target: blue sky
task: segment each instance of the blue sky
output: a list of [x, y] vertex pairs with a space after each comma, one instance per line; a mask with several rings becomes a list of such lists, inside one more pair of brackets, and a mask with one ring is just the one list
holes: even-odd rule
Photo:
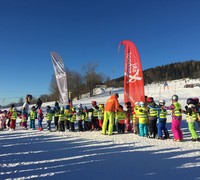
[[[50, 51], [54, 51], [60, 54], [64, 61], [65, 65], [68, 69], [82, 73], [82, 66], [91, 63], [97, 63], [98, 67], [97, 71], [114, 78], [123, 76], [123, 46], [118, 54], [118, 45], [120, 41], [128, 39], [134, 42], [138, 49], [142, 62], [143, 70], [161, 65], [169, 64], [173, 62], [183, 61], [192, 59], [196, 60], [200, 60], [200, 13], [199, 9], [200, 5], [200, 1], [196, 0], [116, 0], [114, 1], [104, 0], [6, 0], [0, 0], [0, 62], [1, 74], [0, 105], [12, 100], [17, 100], [21, 97], [25, 97], [28, 92], [36, 96], [43, 94], [49, 93], [49, 86], [54, 73], [50, 55]], [[113, 67], [115, 70], [113, 75]]]

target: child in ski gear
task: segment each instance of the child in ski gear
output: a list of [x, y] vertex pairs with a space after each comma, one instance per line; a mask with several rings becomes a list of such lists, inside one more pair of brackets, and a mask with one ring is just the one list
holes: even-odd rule
[[22, 108], [21, 119], [21, 125], [23, 129], [27, 129], [27, 120], [28, 118], [27, 117], [28, 115], [25, 108], [26, 107]]
[[71, 110], [70, 121], [70, 129], [73, 133], [75, 131], [75, 127], [76, 117], [76, 108], [74, 105]]
[[99, 104], [98, 118], [99, 125], [99, 129], [102, 129], [103, 122], [104, 114], [104, 104]]
[[66, 130], [69, 130], [70, 128], [70, 105], [66, 105], [66, 108], [64, 113], [65, 115], [65, 124]]
[[198, 117], [196, 121], [196, 122], [198, 126], [199, 131], [200, 129], [200, 105], [199, 98], [193, 98], [194, 103], [197, 114], [198, 112]]
[[8, 117], [7, 127], [9, 128], [10, 127], [11, 117], [11, 116], [13, 109], [15, 106], [16, 105], [12, 104], [9, 110], [7, 115]]
[[1, 111], [0, 109], [0, 130], [4, 130], [4, 125], [6, 121], [6, 117], [7, 111], [3, 110], [5, 111]]
[[65, 125], [64, 124], [65, 120], [64, 107], [62, 107], [61, 106], [60, 111], [58, 118], [59, 116], [58, 120], [58, 124], [59, 126], [58, 130], [62, 132], [66, 131], [65, 130]]
[[41, 109], [42, 103], [41, 99], [39, 98], [38, 97], [37, 103], [36, 110], [39, 109]]
[[10, 126], [10, 130], [15, 130], [16, 126], [16, 121], [18, 114], [16, 107], [13, 107], [11, 112], [11, 116], [10, 120], [11, 118]]
[[37, 117], [37, 113], [35, 107], [36, 106], [32, 106], [32, 108], [31, 108], [29, 116], [30, 116], [30, 128], [34, 130], [35, 128], [35, 120]]
[[179, 142], [183, 140], [183, 134], [180, 127], [181, 127], [182, 116], [182, 112], [181, 105], [178, 101], [178, 97], [177, 95], [173, 95], [172, 98], [172, 103], [169, 107], [163, 106], [163, 108], [167, 110], [171, 110], [172, 112], [172, 130], [174, 137], [174, 141], [178, 141]]
[[90, 117], [92, 117], [91, 121], [92, 125], [92, 130], [99, 130], [98, 121], [98, 115], [99, 107], [97, 106], [97, 102], [96, 101], [92, 101], [91, 104], [92, 104], [92, 108], [88, 110], [91, 112], [92, 112], [92, 116]]
[[57, 132], [59, 128], [58, 124], [58, 120], [60, 111], [60, 107], [58, 102], [56, 100], [55, 105], [55, 106], [53, 110], [54, 114], [54, 119], [55, 129]]
[[47, 121], [47, 125], [49, 132], [51, 129], [51, 122], [53, 118], [53, 111], [52, 111], [50, 106], [47, 106], [46, 109], [46, 113], [45, 117]]
[[151, 138], [155, 138], [158, 132], [157, 126], [157, 122], [158, 112], [155, 108], [159, 106], [154, 102], [154, 101], [153, 97], [148, 97], [147, 100], [148, 113], [149, 129], [149, 137]]
[[139, 135], [142, 137], [148, 137], [148, 114], [146, 109], [145, 106], [144, 102], [141, 101], [139, 104], [140, 106], [138, 109], [137, 114], [138, 112], [139, 122]]
[[[163, 100], [159, 100], [159, 106], [155, 108], [152, 108], [158, 111], [158, 125], [157, 123], [158, 131], [158, 139], [168, 139], [169, 137], [169, 133], [166, 127], [167, 115], [167, 111], [168, 110], [164, 109], [161, 108], [165, 105], [165, 101]], [[164, 136], [163, 138], [163, 134], [164, 132]]]
[[42, 123], [44, 117], [43, 114], [42, 109], [38, 109], [38, 118], [37, 116], [38, 122], [38, 130], [41, 131], [43, 130]]
[[[84, 130], [87, 131], [91, 129], [91, 114], [93, 113], [90, 112], [88, 112], [88, 110], [86, 106], [85, 106], [83, 111], [84, 113]], [[89, 117], [89, 113], [90, 113], [90, 119]]]
[[8, 118], [8, 116], [7, 112], [8, 114], [7, 110], [2, 111], [4, 112], [5, 116], [5, 120], [3, 126], [5, 130], [6, 128], [6, 122]]
[[121, 113], [123, 110], [119, 107], [119, 103], [118, 100], [119, 96], [118, 93], [116, 93], [113, 95], [107, 100], [104, 111], [104, 120], [102, 130], [102, 134], [104, 134], [105, 136], [107, 128], [107, 124], [109, 123], [108, 130], [108, 135], [112, 135], [113, 133], [113, 129], [115, 114], [115, 113], [118, 109]]
[[[127, 113], [128, 112], [122, 111], [121, 113], [118, 109], [115, 115], [115, 117], [117, 124], [117, 130], [119, 134], [123, 134], [125, 131], [125, 120], [127, 116], [126, 112]], [[118, 106], [123, 110], [123, 106], [121, 105]]]
[[135, 104], [134, 109], [132, 113], [133, 113], [132, 119], [133, 129], [133, 133], [135, 134], [139, 134], [139, 123], [138, 110], [140, 106], [139, 107], [139, 102], [135, 102]]
[[[169, 133], [166, 126], [167, 116], [167, 112], [166, 110], [161, 108], [162, 109], [158, 110], [158, 138], [160, 139], [164, 138], [165, 139], [169, 139]], [[165, 101], [164, 100], [160, 100], [159, 103], [159, 107], [161, 107], [165, 105]], [[163, 135], [162, 132], [164, 133], [164, 137], [161, 135]]]
[[197, 120], [198, 116], [198, 114], [195, 108], [195, 105], [193, 104], [189, 104], [186, 106], [186, 110], [185, 112], [186, 116], [186, 120], [188, 124], [188, 128], [190, 132], [192, 137], [191, 141], [198, 141], [200, 140], [196, 131], [195, 126], [195, 121]]
[[126, 128], [126, 132], [131, 132], [132, 130], [131, 121], [132, 113], [132, 109], [131, 102], [126, 102], [125, 105], [127, 110], [126, 113], [126, 119], [125, 120], [126, 126], [125, 130]]
[[83, 125], [82, 125], [84, 118], [84, 114], [82, 104], [79, 104], [77, 108], [76, 121], [77, 119], [78, 125], [78, 131], [83, 131]]

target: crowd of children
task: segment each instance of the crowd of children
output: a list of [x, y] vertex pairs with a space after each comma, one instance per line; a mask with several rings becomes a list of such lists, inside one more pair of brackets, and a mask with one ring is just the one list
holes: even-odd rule
[[[65, 108], [61, 106], [56, 101], [54, 107], [47, 106], [44, 114], [40, 106], [39, 108], [32, 106], [28, 114], [24, 108], [19, 112], [13, 104], [9, 111], [0, 111], [0, 130], [8, 128], [12, 131], [14, 131], [16, 127], [16, 119], [20, 117], [21, 121], [20, 124], [24, 129], [28, 129], [28, 120], [30, 129], [36, 129], [36, 119], [37, 121], [37, 130], [42, 131], [44, 120], [46, 121], [47, 126], [47, 130], [52, 131], [52, 126], [54, 131], [72, 131], [72, 132], [76, 131], [76, 122], [77, 124], [77, 131], [83, 132], [84, 131], [97, 131], [102, 130], [102, 134], [107, 134], [112, 135], [114, 129], [118, 134], [129, 133], [137, 134], [142, 137], [155, 138], [162, 140], [170, 138], [168, 130], [166, 126], [168, 112], [171, 112], [172, 120], [171, 124], [173, 139], [175, 141], [183, 141], [183, 134], [181, 128], [182, 116], [183, 112], [186, 116], [186, 120], [188, 124], [188, 129], [191, 134], [191, 141], [200, 141], [196, 128], [196, 123], [200, 129], [200, 104], [198, 98], [188, 98], [186, 104], [185, 109], [183, 109], [178, 101], [179, 99], [177, 95], [172, 95], [172, 103], [170, 106], [166, 106], [164, 100], [161, 100], [156, 104], [153, 97], [146, 97], [145, 102], [135, 102], [133, 106], [130, 102], [125, 102], [125, 109], [122, 105], [118, 104], [117, 96], [114, 96], [115, 104], [116, 107], [109, 105], [112, 109], [110, 112], [108, 106], [104, 107], [104, 104], [100, 103], [99, 106], [96, 101], [91, 101], [91, 108], [83, 107], [82, 104], [78, 104], [77, 107], [68, 105]], [[114, 101], [111, 101], [107, 103], [114, 102]], [[113, 100], [111, 96], [110, 100]]]

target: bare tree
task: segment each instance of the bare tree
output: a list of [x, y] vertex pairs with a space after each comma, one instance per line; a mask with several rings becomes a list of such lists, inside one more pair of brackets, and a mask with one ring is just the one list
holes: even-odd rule
[[44, 102], [48, 102], [49, 99], [50, 101], [50, 98], [48, 94], [44, 94], [40, 96], [41, 101]]
[[49, 88], [50, 92], [51, 100], [58, 100], [59, 98], [59, 92], [56, 81], [55, 74], [54, 76], [53, 74], [52, 79], [50, 83], [50, 90]]
[[73, 71], [69, 71], [68, 69], [67, 73], [68, 85], [68, 91], [72, 92], [72, 98], [75, 97], [80, 98], [81, 93], [83, 89], [82, 90], [83, 79], [82, 75], [80, 73]]
[[93, 90], [96, 84], [97, 84], [102, 81], [102, 76], [101, 74], [97, 74], [96, 69], [99, 66], [95, 63], [89, 63], [85, 66], [83, 66], [84, 78], [84, 79], [86, 83], [86, 85], [89, 89], [90, 97], [94, 96], [93, 95]]

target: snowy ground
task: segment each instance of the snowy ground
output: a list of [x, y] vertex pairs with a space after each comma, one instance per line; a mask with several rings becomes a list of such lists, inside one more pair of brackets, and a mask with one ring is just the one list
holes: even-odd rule
[[[167, 140], [148, 139], [140, 137], [131, 133], [128, 134], [108, 136], [102, 135], [100, 131], [90, 132], [49, 132], [45, 130], [41, 132], [30, 130], [22, 130], [18, 125], [15, 132], [3, 131], [0, 132], [0, 179], [32, 179], [36, 178], [47, 179], [82, 179], [101, 180], [122, 179], [126, 178], [131, 179], [159, 179], [163, 180], [184, 179], [189, 180], [196, 179], [200, 179], [200, 142], [191, 142], [190, 134], [187, 128], [187, 124], [184, 119], [182, 122], [182, 128], [184, 135], [184, 142], [175, 142], [171, 139]], [[183, 88], [186, 82], [185, 81], [168, 82], [169, 86], [169, 90], [163, 90], [163, 85], [156, 84], [145, 87], [146, 94], [155, 98], [155, 100], [162, 99], [166, 100], [168, 106], [170, 103], [170, 99], [173, 94], [177, 94], [183, 107], [185, 106], [185, 102], [188, 97], [199, 97], [199, 88]], [[109, 96], [109, 93], [103, 93], [99, 92], [94, 98], [86, 98], [78, 101], [74, 101], [74, 105], [81, 103], [85, 106], [90, 106], [90, 101], [95, 100], [99, 103], [104, 103]], [[120, 95], [119, 101], [123, 104], [123, 89], [115, 89]], [[170, 134], [171, 119], [168, 115], [168, 126]], [[194, 83], [191, 79], [188, 83]], [[195, 83], [200, 80], [194, 80]], [[47, 125], [44, 122], [44, 127]]]

